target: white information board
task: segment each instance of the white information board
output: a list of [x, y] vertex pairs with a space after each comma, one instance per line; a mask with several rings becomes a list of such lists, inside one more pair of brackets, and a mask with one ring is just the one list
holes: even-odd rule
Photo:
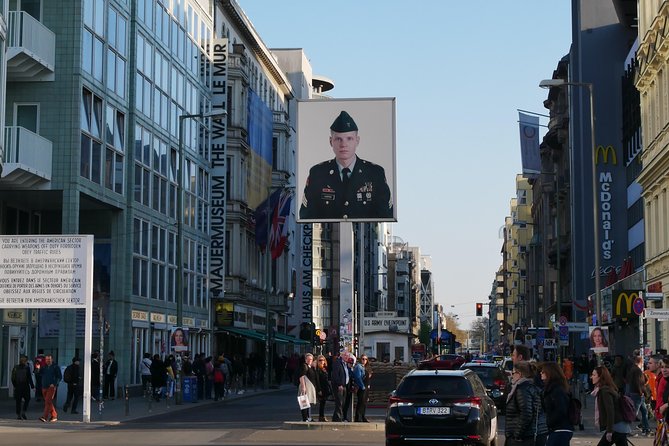
[[[57, 308], [70, 309], [85, 308], [84, 365], [91, 364], [92, 339], [93, 265], [93, 251], [94, 237], [90, 235], [18, 235], [8, 236], [0, 235], [0, 308]], [[90, 367], [84, 366], [83, 417], [84, 422], [90, 422]]]

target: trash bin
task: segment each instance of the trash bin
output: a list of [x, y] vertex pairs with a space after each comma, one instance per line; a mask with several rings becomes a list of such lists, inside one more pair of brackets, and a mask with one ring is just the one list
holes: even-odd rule
[[187, 376], [183, 378], [182, 389], [182, 398], [183, 402], [193, 402], [193, 403], [197, 402], [197, 378], [193, 376]]

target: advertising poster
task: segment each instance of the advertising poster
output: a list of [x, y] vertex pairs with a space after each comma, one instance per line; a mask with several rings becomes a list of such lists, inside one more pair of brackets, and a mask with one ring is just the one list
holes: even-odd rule
[[170, 340], [170, 350], [174, 352], [186, 352], [189, 350], [188, 335], [188, 329], [180, 327], [176, 327], [172, 329]]
[[298, 222], [303, 223], [348, 221], [361, 222], [396, 221], [396, 165], [395, 98], [367, 99], [310, 100], [298, 102], [297, 135], [297, 196]]
[[601, 327], [597, 326], [595, 327], [590, 327], [589, 332], [590, 345], [590, 349], [595, 353], [607, 353], [609, 350], [609, 338], [608, 327]]

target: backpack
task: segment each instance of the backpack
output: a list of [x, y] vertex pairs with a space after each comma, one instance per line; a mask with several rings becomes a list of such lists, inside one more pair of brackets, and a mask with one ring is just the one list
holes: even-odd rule
[[581, 411], [582, 405], [579, 399], [573, 398], [575, 397], [570, 397], [568, 405], [568, 416], [570, 423], [575, 426], [581, 424]]
[[634, 403], [630, 397], [626, 395], [620, 396], [619, 406], [620, 404], [621, 417], [623, 421], [628, 422], [634, 422], [636, 419], [636, 413]]
[[214, 371], [213, 375], [213, 379], [214, 383], [223, 383], [224, 381], [224, 375], [220, 368], [215, 368]]
[[70, 365], [71, 366], [67, 366], [64, 372], [63, 379], [65, 383], [71, 383], [74, 381], [73, 376], [72, 366]]

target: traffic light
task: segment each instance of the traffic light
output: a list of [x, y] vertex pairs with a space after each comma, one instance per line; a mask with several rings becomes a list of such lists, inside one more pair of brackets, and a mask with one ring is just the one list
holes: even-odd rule
[[303, 322], [300, 327], [300, 339], [307, 341], [313, 340], [312, 339], [312, 329], [311, 324], [307, 322]]
[[320, 344], [320, 330], [316, 329], [315, 323], [312, 322], [310, 325], [310, 329], [312, 334], [312, 341], [313, 345]]
[[483, 315], [483, 304], [481, 303], [476, 303], [476, 316], [479, 317]]
[[505, 329], [505, 324], [503, 320], [501, 321], [500, 322], [500, 336], [504, 336], [505, 334], [505, 332], [504, 327]]

